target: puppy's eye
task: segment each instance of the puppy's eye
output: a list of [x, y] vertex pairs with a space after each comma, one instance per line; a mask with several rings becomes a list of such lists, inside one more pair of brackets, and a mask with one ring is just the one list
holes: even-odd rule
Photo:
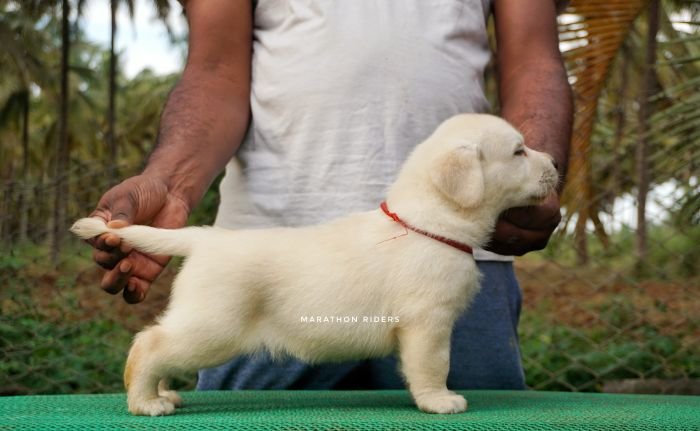
[[526, 156], [526, 152], [524, 148], [517, 149], [514, 153], [515, 156]]

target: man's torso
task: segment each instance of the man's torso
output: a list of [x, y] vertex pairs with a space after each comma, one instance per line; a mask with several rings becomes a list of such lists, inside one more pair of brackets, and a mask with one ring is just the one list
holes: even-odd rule
[[[280, 226], [298, 226], [319, 223], [353, 212], [376, 208], [411, 150], [424, 139], [444, 120], [457, 113], [487, 111], [489, 107], [484, 94], [483, 72], [490, 58], [486, 25], [490, 6], [490, 0], [405, 0], [399, 1], [360, 0], [346, 1], [322, 0], [260, 0], [255, 9], [251, 101], [252, 120], [248, 133], [235, 158], [229, 164], [221, 188], [221, 204], [215, 224], [230, 228], [250, 228]], [[480, 250], [476, 257], [485, 258]]]

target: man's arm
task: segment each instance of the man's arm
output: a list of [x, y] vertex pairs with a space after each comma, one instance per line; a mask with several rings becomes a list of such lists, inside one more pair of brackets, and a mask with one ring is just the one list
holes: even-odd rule
[[[497, 44], [497, 59], [501, 108], [502, 116], [522, 132], [529, 147], [548, 153], [554, 157], [562, 180], [558, 192], [561, 192], [568, 162], [569, 146], [573, 117], [572, 94], [559, 50], [555, 0], [524, 1], [520, 0], [495, 0], [494, 4]], [[489, 249], [498, 253], [521, 255], [530, 251], [544, 248], [551, 234], [560, 220], [559, 200], [557, 195], [549, 197], [541, 206], [510, 210], [501, 217]]]
[[190, 32], [188, 59], [181, 79], [170, 95], [162, 115], [157, 146], [151, 156], [144, 174], [157, 176], [166, 179], [175, 193], [180, 195], [192, 207], [197, 204], [215, 177], [232, 157], [243, 138], [248, 125], [250, 106], [250, 81], [252, 30], [252, 13], [250, 0], [190, 0], [185, 3]]
[[[191, 210], [199, 201], [215, 177], [232, 157], [244, 136], [250, 118], [250, 78], [252, 43], [252, 8], [250, 0], [188, 0], [185, 4], [189, 26], [189, 51], [186, 67], [180, 80], [171, 93], [162, 114], [157, 144], [142, 174], [128, 179], [108, 191], [101, 199], [93, 215], [101, 217], [115, 226], [131, 224], [148, 224], [159, 227], [176, 228], [184, 225]], [[112, 294], [123, 290], [126, 302], [138, 302], [143, 300], [151, 283], [162, 270], [169, 259], [138, 253], [121, 244], [118, 236], [107, 234], [94, 240], [94, 261], [107, 270], [102, 281], [101, 287]]]

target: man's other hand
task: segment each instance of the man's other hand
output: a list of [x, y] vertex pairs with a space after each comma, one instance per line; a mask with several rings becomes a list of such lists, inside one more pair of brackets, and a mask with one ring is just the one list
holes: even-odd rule
[[499, 254], [521, 256], [529, 252], [545, 248], [551, 235], [558, 225], [561, 219], [559, 198], [556, 194], [552, 194], [539, 205], [529, 207], [513, 208], [506, 211], [499, 217], [492, 239], [486, 249]]

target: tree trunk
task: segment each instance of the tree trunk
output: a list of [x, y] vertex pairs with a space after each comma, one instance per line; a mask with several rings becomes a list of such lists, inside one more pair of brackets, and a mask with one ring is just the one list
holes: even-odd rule
[[577, 266], [587, 266], [589, 262], [588, 243], [587, 239], [586, 224], [588, 212], [582, 209], [578, 213], [578, 218], [575, 226], [574, 235], [574, 245], [576, 252], [576, 262]]
[[614, 145], [615, 157], [614, 166], [617, 166], [620, 161], [619, 155], [623, 152], [621, 149], [625, 126], [626, 121], [625, 104], [627, 100], [627, 93], [629, 78], [629, 67], [631, 60], [629, 57], [630, 53], [625, 44], [621, 45], [621, 53], [619, 66], [620, 77], [620, 81], [617, 92], [617, 96], [618, 104], [615, 111], [615, 124]]
[[115, 42], [117, 31], [117, 24], [116, 19], [118, 0], [110, 0], [111, 14], [111, 28], [110, 51], [109, 76], [109, 86], [107, 122], [107, 143], [109, 151], [107, 170], [109, 174], [110, 186], [116, 182], [118, 175], [116, 164], [117, 156], [117, 150], [115, 138], [115, 109], [116, 87], [116, 75], [117, 61], [115, 49]]
[[619, 67], [620, 75], [620, 81], [617, 93], [617, 105], [615, 113], [615, 130], [613, 144], [612, 168], [613, 172], [613, 176], [612, 183], [615, 188], [613, 191], [615, 200], [623, 194], [623, 170], [618, 168], [623, 164], [624, 159], [630, 156], [623, 146], [623, 140], [625, 133], [627, 114], [626, 109], [629, 98], [628, 94], [629, 82], [629, 72], [631, 64], [634, 60], [629, 56], [633, 54], [628, 50], [624, 43], [621, 48], [621, 54]]
[[6, 166], [0, 166], [4, 175], [0, 179], [0, 210], [3, 213], [0, 213], [0, 249], [7, 247], [8, 250], [11, 249], [12, 232], [12, 216], [11, 209], [13, 208], [12, 201], [14, 196], [15, 182], [13, 181], [14, 173], [14, 164], [12, 159]]
[[55, 178], [54, 206], [51, 248], [51, 257], [53, 264], [57, 263], [65, 231], [67, 200], [68, 196], [67, 181], [69, 156], [68, 127], [68, 99], [69, 77], [70, 32], [69, 19], [70, 9], [69, 0], [62, 0], [62, 48], [61, 59], [59, 117], [58, 126], [59, 130], [56, 148], [54, 179]]
[[638, 274], [642, 272], [648, 254], [646, 206], [650, 183], [650, 176], [648, 159], [649, 135], [649, 101], [654, 92], [656, 56], [656, 40], [659, 27], [659, 0], [650, 0], [648, 10], [648, 32], [642, 90], [639, 113], [639, 141], [636, 149], [637, 193], [637, 203], [636, 264]]
[[28, 238], [29, 203], [30, 193], [30, 188], [28, 175], [29, 157], [29, 126], [30, 104], [30, 94], [29, 89], [26, 89], [23, 110], [22, 141], [22, 161], [21, 176], [20, 204], [19, 243], [25, 243]]
[[[568, 199], [577, 217], [574, 233], [574, 245], [576, 253], [576, 261], [578, 266], [585, 266], [589, 264], [588, 238], [586, 226], [592, 212], [598, 209], [594, 207], [592, 187], [592, 174], [590, 150], [587, 140], [585, 148], [572, 148], [570, 160], [570, 169], [578, 173], [567, 180], [566, 191], [569, 195]], [[590, 111], [578, 116], [576, 124], [580, 126], [576, 131], [583, 136], [590, 136], [593, 125], [592, 117], [595, 113]], [[570, 198], [572, 193], [576, 195], [575, 199]]]

